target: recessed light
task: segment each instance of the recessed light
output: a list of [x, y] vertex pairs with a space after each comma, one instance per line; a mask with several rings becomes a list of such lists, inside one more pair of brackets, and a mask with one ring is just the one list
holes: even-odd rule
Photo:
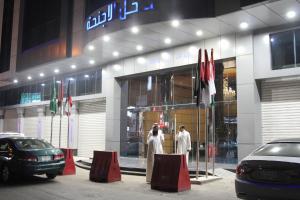
[[241, 24], [240, 22], [240, 28], [243, 30], [247, 29], [249, 26], [250, 25], [246, 22], [242, 22]]
[[143, 57], [139, 57], [137, 60], [138, 63], [141, 64], [145, 64], [146, 63], [146, 59]]
[[190, 46], [189, 49], [190, 54], [197, 54], [198, 52], [198, 51], [197, 47], [193, 46]]
[[114, 57], [118, 57], [119, 56], [119, 52], [118, 51], [114, 51], [113, 54]]
[[110, 37], [106, 35], [107, 36], [103, 36], [103, 41], [108, 42], [110, 41]]
[[197, 77], [193, 76], [192, 75], [192, 79], [195, 79]]
[[167, 60], [170, 58], [170, 54], [166, 52], [162, 52], [161, 55], [162, 59]]
[[196, 35], [200, 37], [201, 36], [203, 35], [203, 31], [202, 30], [198, 30], [197, 32], [196, 30]]
[[73, 81], [75, 79], [71, 77], [71, 78], [68, 79], [71, 81]]
[[92, 51], [96, 48], [92, 45], [89, 45], [88, 48], [91, 52]]
[[18, 81], [19, 80], [15, 79], [14, 78], [13, 83], [18, 83]]
[[43, 87], [46, 85], [43, 83], [40, 85]]
[[30, 76], [27, 77], [28, 80], [32, 80], [32, 77]]
[[89, 78], [89, 75], [87, 74], [84, 75], [85, 78]]
[[121, 66], [117, 64], [113, 66], [116, 71], [117, 71], [121, 70]]
[[39, 75], [40, 77], [44, 77], [44, 73], [40, 73]]
[[176, 26], [177, 28], [180, 24], [179, 20], [173, 20], [171, 23], [172, 26], [176, 28]]
[[286, 16], [288, 19], [292, 19], [296, 17], [296, 12], [294, 11], [289, 11], [286, 13]]
[[137, 51], [143, 51], [143, 46], [141, 45], [137, 45], [136, 48]]
[[55, 69], [54, 72], [55, 73], [59, 73], [59, 69]]
[[96, 63], [95, 62], [94, 60], [90, 60], [89, 63], [90, 64], [92, 65]]
[[165, 38], [165, 41], [164, 39], [165, 44], [171, 44], [172, 42], [171, 38]]
[[74, 64], [70, 66], [73, 70], [74, 69], [76, 68], [76, 65]]
[[138, 34], [140, 30], [139, 29], [139, 28], [135, 26], [131, 28], [131, 32], [134, 34]]
[[58, 80], [57, 79], [56, 83], [59, 84], [62, 82]]

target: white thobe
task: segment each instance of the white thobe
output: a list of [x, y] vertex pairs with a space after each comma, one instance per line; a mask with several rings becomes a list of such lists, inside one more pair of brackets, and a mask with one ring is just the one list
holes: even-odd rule
[[190, 133], [188, 131], [184, 130], [180, 132], [176, 135], [176, 141], [178, 141], [177, 148], [177, 154], [187, 155], [186, 156], [186, 162], [188, 166], [189, 156], [189, 152], [191, 149], [191, 142]]
[[146, 182], [151, 182], [152, 175], [154, 162], [154, 154], [162, 154], [163, 152], [162, 142], [161, 137], [157, 136], [150, 136], [148, 140], [148, 144], [147, 159], [146, 179]]

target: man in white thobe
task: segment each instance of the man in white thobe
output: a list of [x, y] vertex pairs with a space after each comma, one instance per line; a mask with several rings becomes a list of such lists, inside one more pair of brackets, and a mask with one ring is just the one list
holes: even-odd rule
[[175, 138], [178, 143], [177, 146], [177, 154], [187, 155], [186, 156], [186, 162], [188, 166], [189, 156], [189, 151], [191, 151], [191, 141], [190, 134], [189, 132], [185, 130], [185, 126], [181, 125], [179, 130], [180, 130], [178, 134], [177, 134]]
[[158, 124], [156, 123], [154, 123], [151, 130], [149, 132], [147, 138], [147, 145], [149, 142], [149, 140], [152, 135], [153, 137], [153, 132], [152, 132], [154, 127], [157, 127], [158, 129], [158, 137], [159, 137], [161, 142], [162, 142], [163, 145], [164, 141], [164, 135], [161, 129], [158, 128]]
[[146, 178], [146, 182], [150, 183], [151, 181], [153, 169], [154, 161], [154, 154], [163, 154], [163, 148], [162, 143], [163, 145], [162, 137], [158, 135], [159, 130], [157, 125], [152, 128], [151, 135], [148, 139], [147, 143], [148, 143], [147, 159]]

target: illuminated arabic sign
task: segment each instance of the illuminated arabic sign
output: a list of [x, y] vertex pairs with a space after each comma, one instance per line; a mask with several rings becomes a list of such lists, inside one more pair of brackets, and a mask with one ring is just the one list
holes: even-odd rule
[[137, 1], [129, 0], [122, 0], [120, 4], [115, 1], [100, 9], [97, 16], [89, 16], [89, 17], [86, 23], [86, 30], [88, 31], [97, 27], [105, 27], [106, 24], [111, 21], [115, 19], [118, 19], [122, 21], [126, 20], [128, 16], [142, 12], [154, 10], [154, 0], [135, 0]]

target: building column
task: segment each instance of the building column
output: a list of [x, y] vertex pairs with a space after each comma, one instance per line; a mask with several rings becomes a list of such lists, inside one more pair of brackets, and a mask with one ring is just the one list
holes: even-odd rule
[[37, 137], [40, 139], [44, 139], [44, 133], [45, 117], [45, 107], [38, 107], [37, 110], [38, 117], [37, 128]]
[[0, 110], [0, 132], [3, 132], [4, 128], [4, 112], [5, 114], [4, 110]]
[[25, 133], [24, 132], [24, 109], [22, 108], [17, 108], [17, 117], [18, 115], [17, 122], [17, 132], [27, 134]]

